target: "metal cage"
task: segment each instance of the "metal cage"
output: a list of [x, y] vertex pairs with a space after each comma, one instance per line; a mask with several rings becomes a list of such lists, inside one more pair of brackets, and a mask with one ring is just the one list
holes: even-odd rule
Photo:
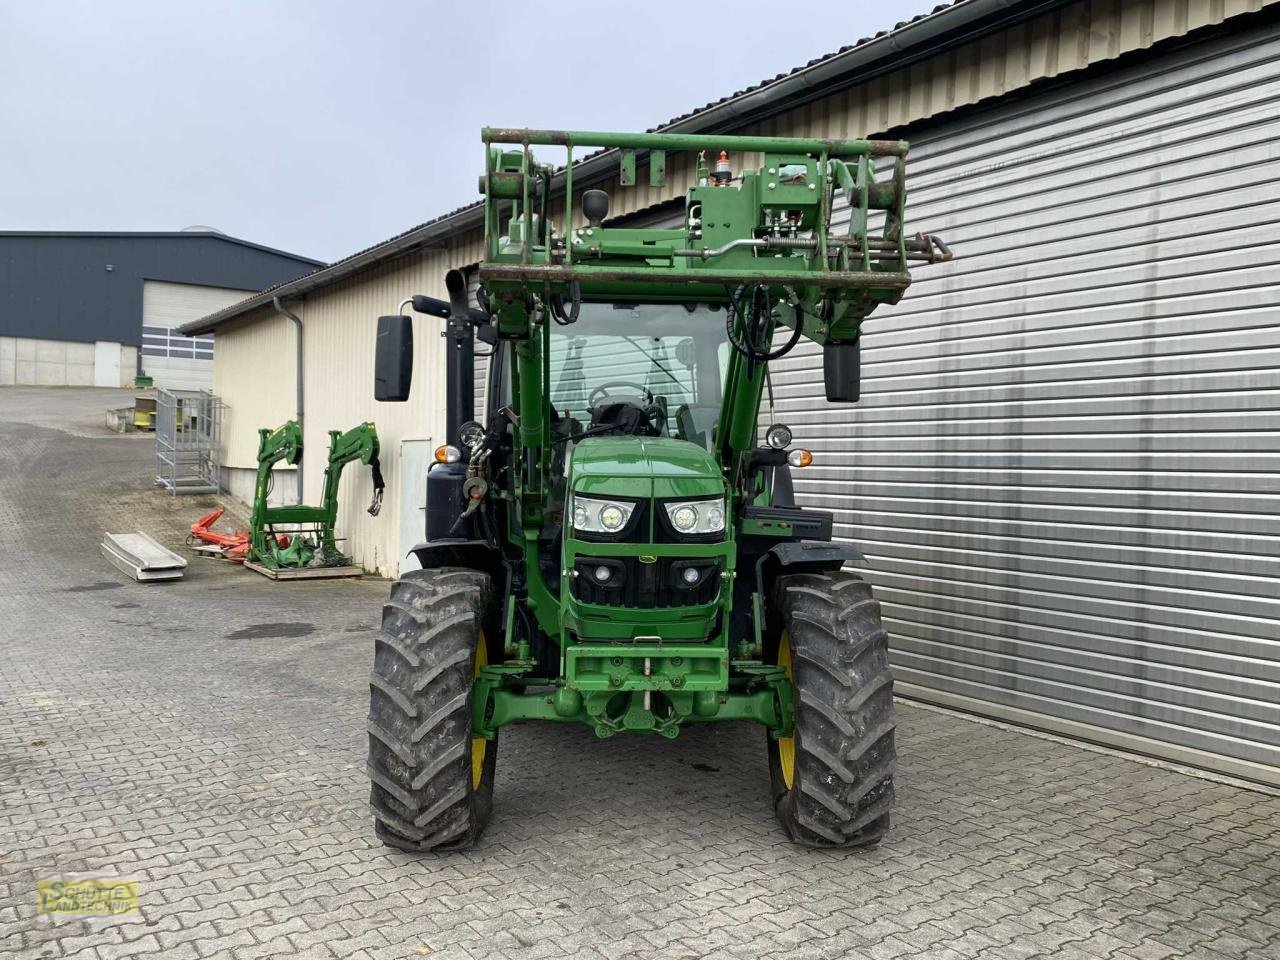
[[172, 494], [218, 492], [221, 488], [220, 465], [218, 458], [223, 405], [218, 397], [208, 391], [188, 391], [159, 389], [156, 395], [156, 484]]

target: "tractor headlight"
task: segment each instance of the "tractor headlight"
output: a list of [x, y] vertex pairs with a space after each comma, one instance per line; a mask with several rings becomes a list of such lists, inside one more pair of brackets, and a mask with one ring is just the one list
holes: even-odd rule
[[458, 435], [460, 443], [469, 450], [478, 446], [485, 437], [485, 428], [478, 422], [473, 420], [463, 423], [459, 428]]
[[604, 529], [611, 532], [619, 529], [624, 525], [627, 515], [619, 505], [611, 503], [601, 508], [598, 515], [600, 524]]
[[721, 499], [665, 503], [664, 507], [671, 526], [678, 535], [698, 535], [718, 533], [724, 530], [725, 522], [724, 501], [722, 497]]
[[696, 508], [689, 504], [682, 504], [668, 511], [673, 524], [678, 531], [686, 533], [694, 532], [699, 518]]
[[618, 533], [625, 528], [635, 509], [636, 504], [618, 501], [592, 498], [574, 495], [573, 500], [573, 528], [578, 531], [590, 533], [607, 534]]
[[792, 433], [789, 427], [780, 423], [775, 423], [768, 428], [766, 432], [766, 442], [771, 448], [780, 450], [786, 448], [792, 441]]

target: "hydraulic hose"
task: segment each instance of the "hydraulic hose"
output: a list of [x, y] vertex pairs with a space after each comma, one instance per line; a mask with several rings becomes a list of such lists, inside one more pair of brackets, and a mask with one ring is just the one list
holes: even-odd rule
[[375, 454], [370, 461], [373, 487], [373, 496], [367, 512], [370, 516], [378, 516], [382, 506], [385, 486], [385, 481], [381, 470], [380, 459]]
[[580, 285], [576, 279], [569, 284], [570, 307], [567, 313], [564, 308], [564, 299], [559, 293], [553, 293], [550, 298], [550, 313], [557, 324], [567, 326], [577, 321], [581, 303]]
[[759, 285], [752, 287], [750, 302], [742, 313], [743, 325], [743, 336], [739, 338], [735, 330], [735, 322], [738, 317], [742, 299], [748, 287], [741, 285], [730, 294], [729, 306], [726, 315], [726, 332], [731, 345], [752, 365], [779, 359], [791, 351], [798, 342], [803, 333], [804, 313], [802, 304], [797, 300], [793, 305], [795, 316], [792, 333], [785, 344], [775, 350], [770, 351], [773, 325], [769, 322], [772, 310], [767, 286]]

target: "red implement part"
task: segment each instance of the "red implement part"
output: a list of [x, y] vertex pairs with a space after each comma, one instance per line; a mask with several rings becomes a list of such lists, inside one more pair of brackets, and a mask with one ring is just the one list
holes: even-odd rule
[[[197, 520], [190, 528], [191, 538], [221, 547], [224, 557], [238, 563], [243, 563], [247, 557], [249, 542], [248, 532], [239, 532], [228, 534], [215, 531], [211, 529], [224, 512], [224, 508], [218, 508]], [[282, 534], [276, 536], [279, 547], [287, 547], [289, 543], [289, 536]]]

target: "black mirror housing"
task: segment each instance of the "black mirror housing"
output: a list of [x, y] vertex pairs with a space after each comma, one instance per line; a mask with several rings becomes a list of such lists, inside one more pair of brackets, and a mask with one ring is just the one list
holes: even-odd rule
[[407, 401], [410, 393], [413, 365], [413, 335], [411, 318], [406, 315], [378, 317], [374, 377], [374, 395], [376, 401], [399, 402]]
[[454, 317], [466, 317], [470, 311], [469, 296], [465, 275], [462, 270], [452, 269], [446, 273], [445, 284], [449, 299], [449, 306]]
[[826, 398], [828, 402], [853, 403], [860, 399], [860, 340], [849, 343], [828, 343], [824, 345], [823, 355], [824, 378]]
[[412, 307], [415, 312], [438, 317], [444, 319], [448, 319], [450, 315], [450, 306], [448, 302], [436, 298], [423, 295], [416, 295], [411, 298]]

